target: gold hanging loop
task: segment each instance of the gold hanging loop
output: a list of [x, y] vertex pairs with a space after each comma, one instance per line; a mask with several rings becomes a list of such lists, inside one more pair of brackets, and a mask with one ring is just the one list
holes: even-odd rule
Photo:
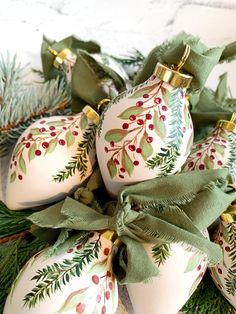
[[191, 50], [191, 49], [190, 45], [186, 44], [185, 48], [184, 53], [179, 63], [176, 68], [177, 71], [181, 71], [179, 70], [183, 67], [187, 60], [190, 54]]
[[97, 107], [97, 111], [100, 115], [102, 111], [102, 107], [108, 105], [108, 104], [111, 100], [107, 98], [102, 99], [98, 104]]
[[235, 134], [236, 134], [236, 112], [234, 112], [231, 117], [230, 121], [224, 120], [219, 120], [217, 123], [217, 127], [219, 127], [227, 130]]
[[234, 112], [231, 117], [230, 122], [236, 123], [236, 112]]

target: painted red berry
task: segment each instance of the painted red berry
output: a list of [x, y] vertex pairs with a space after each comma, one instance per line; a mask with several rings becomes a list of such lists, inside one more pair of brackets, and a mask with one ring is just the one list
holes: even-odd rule
[[40, 150], [36, 150], [35, 153], [36, 156], [40, 156], [42, 152]]
[[108, 152], [108, 147], [105, 147], [104, 149], [107, 154]]
[[218, 245], [223, 245], [223, 241], [221, 240], [220, 239], [218, 243], [220, 244]]
[[129, 128], [129, 124], [127, 123], [123, 123], [122, 128], [124, 129], [128, 129]]
[[138, 125], [143, 125], [144, 121], [142, 119], [138, 119], [137, 122]]
[[146, 119], [149, 120], [153, 119], [152, 118], [152, 115], [149, 113], [146, 114]]
[[214, 155], [210, 155], [210, 159], [213, 160], [215, 159], [215, 156]]
[[92, 278], [92, 280], [94, 284], [98, 285], [100, 280], [98, 276], [97, 275], [93, 275]]
[[61, 139], [57, 142], [61, 145], [64, 146], [66, 142], [65, 141], [64, 139]]
[[101, 295], [97, 295], [96, 298], [96, 302], [99, 303], [100, 303], [101, 299]]
[[225, 247], [225, 251], [230, 252], [230, 248], [231, 247], [227, 246]]
[[123, 168], [120, 168], [120, 171], [124, 173], [126, 171], [125, 168], [121, 167]]
[[62, 118], [64, 119], [61, 119], [62, 122], [66, 121], [66, 119]]
[[119, 173], [119, 177], [122, 179], [124, 179], [124, 176], [120, 174]]
[[109, 277], [111, 277], [111, 272], [109, 271], [108, 270], [106, 275]]
[[138, 153], [142, 153], [142, 149], [141, 148], [137, 148], [136, 151]]
[[151, 131], [152, 130], [154, 129], [154, 125], [153, 124], [149, 124], [148, 127]]
[[153, 137], [149, 136], [150, 137], [147, 137], [146, 141], [149, 143], [153, 142]]
[[72, 117], [68, 117], [68, 120], [73, 121], [75, 119]]
[[136, 116], [134, 115], [130, 115], [129, 120], [132, 121], [136, 120]]
[[143, 98], [149, 98], [149, 94], [143, 94]]
[[106, 306], [104, 304], [102, 307], [101, 314], [106, 314]]
[[108, 286], [110, 290], [112, 290], [113, 284], [112, 282], [109, 282]]
[[202, 156], [202, 154], [203, 153], [199, 152], [196, 154], [198, 157]]
[[156, 75], [152, 75], [151, 80], [155, 80], [156, 79]]
[[63, 130], [67, 130], [67, 127], [63, 126], [62, 128]]
[[227, 143], [227, 141], [223, 139], [222, 141], [223, 143]]
[[39, 124], [43, 124], [47, 121], [43, 120], [39, 122], [41, 123]]
[[15, 167], [17, 165], [17, 161], [15, 161], [14, 163]]
[[200, 170], [204, 170], [205, 169], [205, 165], [204, 164], [200, 164], [199, 167]]
[[103, 254], [107, 256], [109, 255], [110, 249], [109, 248], [105, 248], [103, 251]]
[[111, 141], [110, 144], [111, 147], [114, 147], [115, 144], [114, 141]]
[[115, 157], [114, 162], [117, 166], [118, 165], [120, 164], [119, 160], [116, 158]]
[[220, 166], [224, 165], [222, 164], [224, 163], [220, 160], [216, 163]]
[[30, 142], [27, 142], [25, 145], [26, 148], [29, 148], [30, 146]]
[[160, 97], [156, 97], [154, 100], [154, 101], [156, 104], [160, 104], [162, 101]]
[[76, 307], [76, 312], [77, 314], [81, 314], [84, 313], [86, 306], [84, 303], [80, 302], [79, 302]]
[[138, 101], [136, 104], [137, 107], [139, 107], [143, 105], [143, 101]]
[[128, 145], [129, 150], [134, 151], [135, 151], [136, 148], [135, 145]]
[[76, 249], [79, 250], [82, 248], [82, 245], [80, 244], [76, 246]]
[[136, 166], [140, 165], [139, 164], [139, 161], [137, 160], [136, 160], [132, 163]]
[[23, 179], [23, 176], [22, 175], [18, 175], [18, 179], [21, 180]]
[[51, 126], [48, 128], [52, 131], [55, 130], [55, 126]]
[[217, 151], [213, 148], [212, 147], [210, 151], [214, 153], [215, 152]]
[[40, 128], [39, 130], [41, 133], [46, 131], [46, 128], [42, 127], [44, 128]]
[[198, 144], [197, 147], [197, 148], [201, 148], [202, 146], [202, 144]]
[[201, 269], [201, 265], [198, 265], [197, 267], [197, 271], [200, 271]]
[[71, 248], [67, 250], [67, 253], [72, 253], [73, 251], [73, 249]]
[[56, 136], [56, 133], [55, 132], [51, 132], [50, 134], [52, 137]]
[[168, 110], [167, 106], [163, 105], [162, 108], [163, 111], [167, 111]]
[[110, 298], [110, 291], [106, 291], [105, 293], [105, 297], [108, 301]]
[[186, 131], [186, 127], [183, 127], [182, 130], [184, 134]]
[[27, 137], [29, 139], [33, 138], [32, 137], [32, 133], [29, 133]]
[[90, 238], [93, 238], [95, 234], [94, 232], [91, 232], [89, 235]]
[[42, 145], [42, 147], [46, 149], [47, 148], [49, 147], [49, 143], [47, 142], [43, 142]]
[[219, 268], [218, 269], [218, 273], [221, 274], [222, 274], [222, 270]]
[[165, 121], [166, 120], [166, 116], [165, 115], [161, 115], [160, 118], [161, 121]]
[[78, 133], [77, 131], [73, 131], [72, 133], [75, 137], [76, 135], [77, 137]]

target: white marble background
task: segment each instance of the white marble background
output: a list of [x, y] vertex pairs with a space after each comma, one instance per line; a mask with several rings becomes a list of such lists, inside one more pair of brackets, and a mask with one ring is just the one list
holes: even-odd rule
[[[97, 41], [101, 44], [103, 51], [117, 55], [123, 55], [136, 48], [146, 54], [156, 45], [182, 30], [200, 36], [205, 44], [211, 46], [223, 45], [236, 40], [236, 30], [235, 26], [236, 14], [236, 0], [132, 0], [56, 0], [0, 0], [0, 52], [5, 55], [8, 50], [11, 55], [17, 53], [19, 62], [30, 63], [32, 67], [40, 69], [41, 65], [39, 52], [43, 34], [53, 39], [59, 40], [73, 33], [79, 37], [86, 40], [92, 39]], [[234, 63], [218, 66], [213, 72], [208, 81], [208, 86], [214, 88], [217, 83], [218, 76], [225, 71], [229, 71], [230, 85], [232, 94], [236, 96], [235, 82], [236, 78], [236, 64]], [[3, 199], [2, 186], [3, 177], [6, 173], [7, 161], [0, 159], [1, 178], [0, 183], [0, 199]], [[128, 313], [126, 308], [128, 303], [123, 295], [123, 302], [126, 306], [121, 304], [118, 311], [119, 314]]]

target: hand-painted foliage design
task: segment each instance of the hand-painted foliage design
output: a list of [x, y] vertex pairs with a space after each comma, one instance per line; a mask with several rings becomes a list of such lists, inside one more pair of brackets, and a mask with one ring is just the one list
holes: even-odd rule
[[[181, 89], [170, 91], [165, 87], [162, 81], [150, 83], [148, 80], [149, 84], [145, 83], [139, 88], [134, 88], [131, 93], [122, 94], [118, 100], [126, 96], [133, 101], [133, 106], [129, 107], [120, 113], [117, 118], [121, 120], [120, 124], [120, 128], [111, 129], [107, 131], [104, 138], [107, 143], [105, 147], [105, 153], [111, 156], [106, 164], [111, 178], [118, 176], [122, 180], [127, 176], [132, 176], [135, 167], [138, 167], [141, 161], [145, 162], [147, 167], [151, 169], [159, 168], [161, 174], [165, 175], [170, 174], [175, 166], [175, 162], [179, 154], [183, 138], [183, 134], [186, 130], [183, 126], [183, 98], [185, 101], [185, 95]], [[155, 154], [156, 149], [155, 136], [160, 139], [160, 147], [161, 153]], [[191, 124], [189, 113], [185, 112], [188, 124]], [[104, 119], [106, 111], [101, 118]]]

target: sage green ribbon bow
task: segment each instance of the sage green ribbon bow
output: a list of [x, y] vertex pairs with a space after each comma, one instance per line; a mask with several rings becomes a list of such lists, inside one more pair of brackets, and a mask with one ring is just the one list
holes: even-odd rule
[[120, 276], [118, 271], [118, 280], [122, 283], [139, 282], [158, 274], [158, 270], [154, 263], [148, 256], [141, 242], [147, 242], [159, 245], [172, 242], [187, 245], [192, 249], [207, 254], [211, 263], [215, 264], [223, 258], [221, 247], [205, 238], [201, 232], [217, 219], [220, 215], [235, 198], [236, 193], [227, 183], [228, 169], [216, 170], [198, 171], [153, 179], [121, 189], [116, 203], [112, 202], [111, 206], [114, 210], [111, 216], [102, 214], [87, 206], [69, 197], [62, 201], [40, 212], [32, 214], [29, 218], [33, 223], [40, 227], [57, 229], [62, 228], [89, 231], [99, 231], [107, 229], [114, 230], [126, 247], [126, 256], [117, 256], [118, 263], [121, 267], [125, 267], [125, 275]]

